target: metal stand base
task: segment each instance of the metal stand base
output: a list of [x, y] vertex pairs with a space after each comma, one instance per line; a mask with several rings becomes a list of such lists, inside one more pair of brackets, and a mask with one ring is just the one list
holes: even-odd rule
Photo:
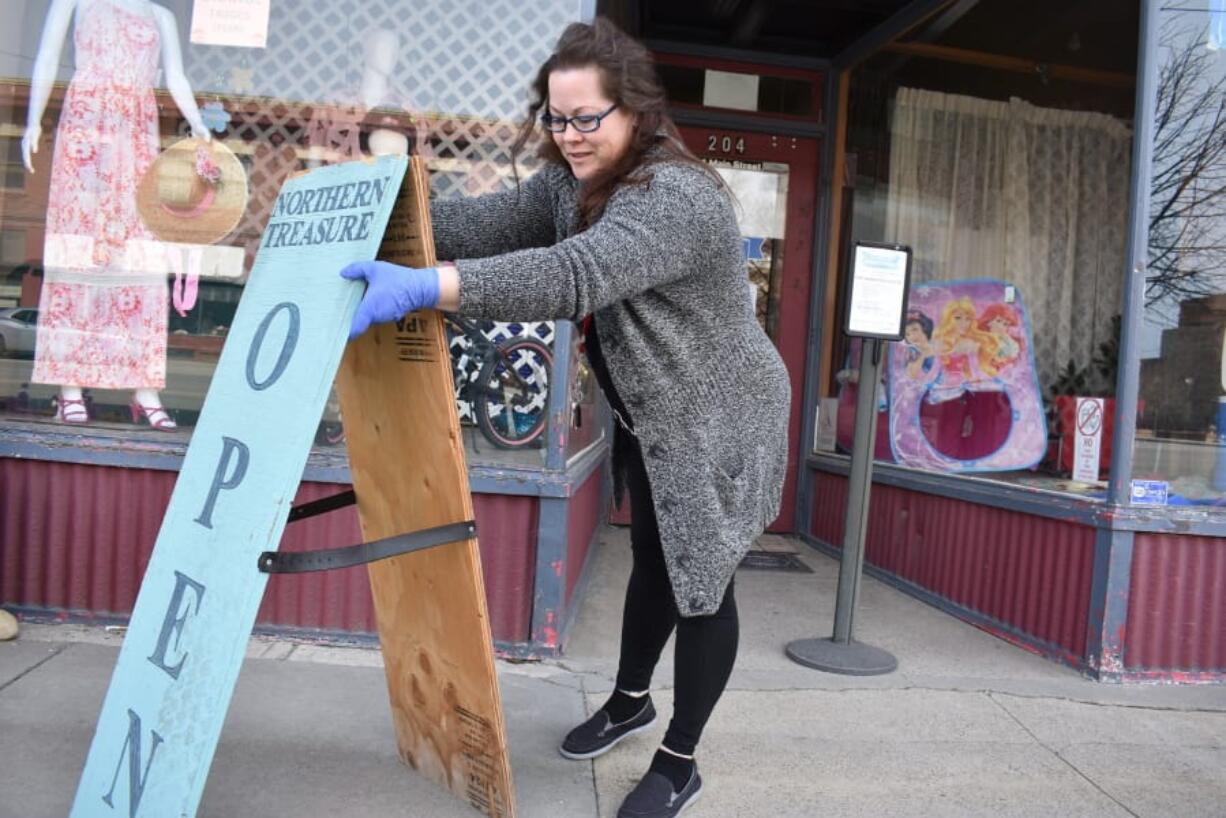
[[839, 643], [830, 638], [823, 639], [811, 638], [791, 641], [786, 647], [785, 652], [788, 657], [797, 663], [823, 671], [846, 675], [868, 676], [890, 673], [897, 669], [897, 660], [893, 655], [884, 650], [854, 641]]

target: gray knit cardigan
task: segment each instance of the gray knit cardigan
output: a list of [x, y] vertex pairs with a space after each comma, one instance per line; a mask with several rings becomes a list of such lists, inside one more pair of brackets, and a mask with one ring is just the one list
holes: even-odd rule
[[595, 312], [598, 336], [611, 379], [631, 415], [648, 474], [668, 572], [679, 611], [684, 616], [712, 614], [719, 608], [726, 586], [751, 543], [778, 514], [786, 470], [790, 385], [783, 362], [755, 318], [735, 210], [728, 194], [700, 168], [673, 160], [649, 165], [650, 182], [618, 188], [597, 223], [578, 233], [577, 182], [568, 168], [552, 163], [513, 190], [474, 198], [434, 201], [431, 212], [438, 259], [456, 261], [460, 279], [460, 314], [499, 320], [580, 319]]

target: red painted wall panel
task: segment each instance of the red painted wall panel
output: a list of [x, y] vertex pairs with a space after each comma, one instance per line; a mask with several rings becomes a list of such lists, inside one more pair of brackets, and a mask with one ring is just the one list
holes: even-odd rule
[[1205, 537], [1139, 533], [1135, 536], [1124, 646], [1124, 662], [1127, 670], [1148, 670], [1217, 671], [1226, 670], [1226, 539]]
[[601, 469], [597, 469], [590, 474], [585, 482], [571, 495], [568, 517], [565, 599], [564, 609], [569, 610], [573, 600], [574, 592], [586, 560], [596, 528], [600, 524], [602, 491]]
[[487, 599], [493, 635], [496, 640], [512, 642], [526, 642], [530, 640], [531, 616], [534, 593], [536, 553], [539, 512], [539, 501], [536, 497], [486, 494], [475, 494], [473, 498]]
[[[273, 575], [269, 578], [257, 620], [260, 625], [370, 633], [376, 629], [367, 573], [364, 567], [295, 575]], [[301, 551], [353, 544], [361, 541], [356, 508], [352, 506], [287, 525], [279, 549]], [[348, 487], [329, 484], [305, 483], [299, 487], [294, 503], [299, 504], [316, 500], [339, 492]]]
[[[0, 601], [19, 606], [67, 612], [83, 616], [126, 616], [131, 610], [177, 475], [173, 472], [0, 458]], [[494, 639], [515, 642], [528, 640], [539, 504], [532, 497], [477, 494], [473, 498]], [[257, 623], [263, 625], [369, 633], [376, 629], [367, 575], [362, 567], [303, 575], [270, 577]], [[354, 544], [359, 538], [356, 509], [347, 508], [287, 526], [281, 548], [300, 550]], [[304, 502], [344, 490], [337, 484], [303, 483], [295, 502]]]
[[173, 483], [173, 476], [149, 470], [132, 470], [125, 480], [100, 482], [97, 467], [8, 459], [0, 459], [0, 599], [14, 604], [101, 615], [125, 614], [131, 610]]
[[[1055, 648], [1076, 663], [1084, 659], [1093, 564], [1094, 528], [883, 485], [873, 485], [865, 552], [866, 562]], [[818, 539], [841, 548], [847, 495], [847, 479], [841, 476], [817, 473], [811, 533]]]

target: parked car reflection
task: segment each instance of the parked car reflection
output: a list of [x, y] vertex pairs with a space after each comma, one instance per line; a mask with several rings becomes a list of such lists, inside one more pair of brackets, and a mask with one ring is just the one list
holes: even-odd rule
[[33, 357], [35, 346], [36, 329], [38, 310], [30, 307], [0, 308], [0, 357]]

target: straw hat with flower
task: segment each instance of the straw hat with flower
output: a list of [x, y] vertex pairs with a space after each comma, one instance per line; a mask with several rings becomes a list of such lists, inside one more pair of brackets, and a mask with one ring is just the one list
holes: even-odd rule
[[173, 144], [160, 154], [142, 178], [137, 189], [137, 208], [146, 227], [160, 240], [179, 243], [210, 244], [218, 242], [234, 229], [245, 211], [248, 195], [248, 181], [243, 166], [232, 150], [218, 140], [204, 141], [188, 137]]

